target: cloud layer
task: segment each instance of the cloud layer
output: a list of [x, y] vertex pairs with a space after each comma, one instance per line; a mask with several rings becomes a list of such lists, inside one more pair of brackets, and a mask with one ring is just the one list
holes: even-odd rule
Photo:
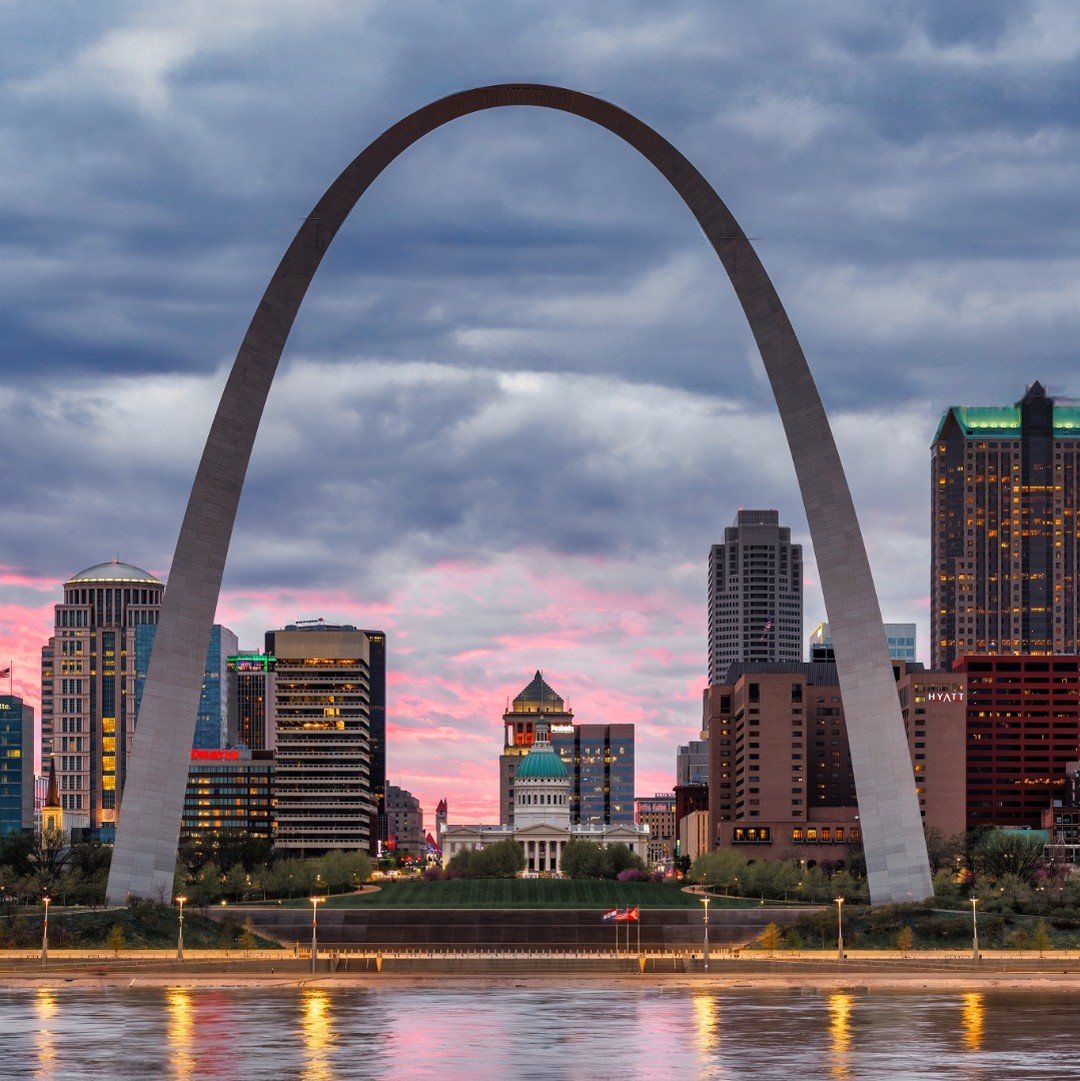
[[[502, 80], [552, 81], [597, 93], [632, 109], [684, 150], [723, 195], [757, 245], [800, 335], [830, 410], [864, 524], [887, 619], [919, 619], [925, 645], [928, 583], [928, 443], [939, 413], [952, 402], [1012, 402], [1035, 377], [1060, 394], [1076, 393], [1072, 345], [1080, 331], [1077, 14], [1066, 2], [861, 5], [568, 4], [264, 3], [107, 3], [52, 12], [25, 4], [8, 12], [0, 87], [0, 443], [7, 468], [0, 531], [0, 653], [16, 659], [16, 686], [36, 701], [36, 656], [66, 575], [115, 554], [164, 574], [213, 405], [258, 296], [300, 220], [346, 161], [399, 116], [445, 92]], [[280, 621], [318, 614], [389, 630], [392, 664], [390, 775], [432, 807], [446, 793], [460, 818], [494, 814], [502, 705], [541, 666], [583, 719], [638, 722], [640, 793], [670, 787], [675, 745], [696, 733], [703, 673], [706, 551], [740, 506], [776, 506], [805, 544], [806, 529], [787, 452], [751, 340], [725, 278], [680, 204], [656, 175], [616, 140], [570, 117], [504, 109], [458, 122], [414, 147], [373, 187], [334, 244], [297, 323], [252, 461], [219, 615], [251, 646]], [[810, 558], [806, 629], [824, 615]]]

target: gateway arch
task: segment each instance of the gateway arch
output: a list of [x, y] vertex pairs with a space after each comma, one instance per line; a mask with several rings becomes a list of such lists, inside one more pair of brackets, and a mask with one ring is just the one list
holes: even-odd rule
[[267, 395], [293, 322], [322, 257], [356, 202], [390, 163], [424, 135], [462, 116], [504, 106], [542, 107], [576, 115], [612, 132], [644, 156], [667, 180], [692, 213], [727, 272], [749, 324], [770, 380], [795, 466], [818, 565], [845, 708], [872, 902], [920, 901], [933, 891], [909, 752], [875, 587], [850, 491], [818, 391], [790, 321], [754, 249], [727, 207], [697, 169], [658, 133], [626, 111], [593, 96], [553, 86], [506, 84], [467, 90], [433, 102], [392, 125], [345, 168], [303, 222], [264, 292], [235, 360], [210, 431], [190, 495], [174, 555], [127, 772], [107, 892], [109, 903], [123, 904], [129, 896], [171, 897], [182, 809], [205, 658], [242, 485]]

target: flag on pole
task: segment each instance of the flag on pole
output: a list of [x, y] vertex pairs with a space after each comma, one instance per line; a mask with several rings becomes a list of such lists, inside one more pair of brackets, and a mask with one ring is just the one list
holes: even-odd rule
[[10, 666], [0, 670], [0, 678], [9, 678], [11, 674], [11, 668]]
[[631, 910], [628, 908], [622, 911], [618, 911], [614, 918], [616, 922], [628, 922], [632, 918], [630, 914]]
[[627, 908], [626, 918], [628, 921], [635, 922], [639, 921], [640, 917], [639, 911], [639, 907], [635, 906], [633, 909]]
[[604, 921], [611, 921], [619, 919], [619, 911], [617, 907], [603, 914], [601, 919]]

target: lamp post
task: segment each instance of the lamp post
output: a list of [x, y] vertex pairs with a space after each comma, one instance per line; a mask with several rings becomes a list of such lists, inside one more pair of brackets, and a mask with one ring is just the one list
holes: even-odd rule
[[977, 918], [977, 908], [978, 898], [972, 895], [970, 899], [971, 900], [973, 921], [973, 936], [972, 957], [973, 961], [979, 961], [980, 957], [978, 941]]
[[310, 897], [313, 908], [312, 930], [311, 951], [311, 965], [313, 974], [316, 970], [317, 952], [317, 905], [326, 898], [315, 896]]
[[709, 920], [708, 909], [710, 898], [705, 897], [701, 899], [704, 906], [704, 946], [703, 955], [704, 971], [709, 972]]
[[44, 907], [43, 934], [42, 936], [41, 959], [42, 965], [47, 964], [48, 954], [48, 911], [51, 898], [46, 894], [42, 899]]
[[842, 913], [842, 907], [845, 899], [842, 897], [838, 897], [834, 899], [837, 905], [838, 917], [838, 937], [837, 942], [838, 954], [837, 961], [844, 961], [844, 955]]
[[183, 920], [184, 922], [183, 908], [184, 904], [187, 900], [186, 896], [178, 895], [175, 899], [179, 907], [179, 923], [177, 947], [177, 960], [184, 960], [183, 947]]

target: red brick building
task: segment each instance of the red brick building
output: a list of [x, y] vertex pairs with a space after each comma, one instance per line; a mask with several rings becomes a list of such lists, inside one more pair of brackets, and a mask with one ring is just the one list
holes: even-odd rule
[[1042, 811], [1064, 795], [1067, 765], [1076, 759], [1080, 742], [1080, 656], [966, 656], [956, 662], [955, 671], [966, 678], [967, 767], [966, 774], [968, 827], [983, 825], [1040, 827]]
[[[711, 686], [705, 694], [705, 722], [710, 732], [710, 835], [714, 846], [745, 848], [746, 855], [840, 862], [846, 858], [846, 844], [862, 840], [840, 689], [833, 663], [791, 663], [732, 666], [727, 684]], [[900, 702], [905, 721], [915, 783], [925, 823], [951, 834], [964, 828], [964, 766], [965, 736], [963, 676], [956, 673], [932, 673], [895, 661]]]

